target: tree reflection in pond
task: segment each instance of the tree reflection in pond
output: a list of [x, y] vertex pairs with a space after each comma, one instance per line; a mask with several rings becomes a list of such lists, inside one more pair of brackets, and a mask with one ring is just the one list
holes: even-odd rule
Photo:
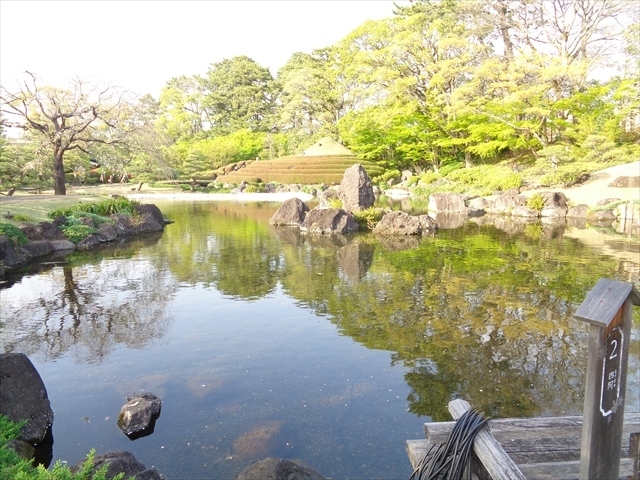
[[[161, 471], [171, 477], [234, 477], [245, 465], [233, 453], [265, 425], [279, 425], [264, 435], [265, 455], [295, 455], [329, 477], [409, 477], [403, 443], [427, 420], [450, 420], [445, 406], [452, 398], [463, 397], [491, 417], [579, 414], [582, 408], [588, 328], [572, 316], [600, 276], [638, 283], [637, 241], [608, 246], [609, 255], [567, 235], [561, 227], [539, 224], [521, 225], [499, 219], [498, 226], [468, 222], [457, 230], [441, 230], [425, 238], [387, 238], [366, 234], [350, 236], [304, 236], [294, 229], [269, 226], [268, 221], [277, 204], [171, 203], [157, 205], [174, 223], [153, 241], [111, 251], [73, 255], [69, 263], [26, 277], [2, 290], [0, 342], [4, 351], [21, 351], [37, 358], [51, 372], [59, 372], [49, 363], [70, 357], [83, 364], [75, 370], [89, 395], [104, 395], [97, 407], [108, 411], [130, 391], [148, 387], [168, 398], [155, 433], [136, 446]], [[640, 329], [636, 308], [628, 376], [628, 405], [638, 405]], [[120, 449], [121, 433], [113, 438], [102, 431], [86, 438], [107, 438], [110, 449]], [[68, 361], [55, 378], [67, 376]], [[100, 388], [86, 381], [101, 378]], [[65, 418], [59, 403], [56, 418]]]

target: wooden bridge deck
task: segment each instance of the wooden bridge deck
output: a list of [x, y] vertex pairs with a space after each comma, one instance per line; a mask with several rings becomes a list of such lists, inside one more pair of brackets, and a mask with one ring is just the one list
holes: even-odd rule
[[[580, 460], [582, 425], [583, 421], [582, 416], [565, 416], [563, 417], [544, 417], [489, 420], [488, 425], [491, 433], [528, 480], [571, 480], [578, 479]], [[424, 428], [426, 439], [416, 440], [407, 440], [406, 445], [409, 458], [414, 469], [433, 444], [446, 442], [455, 422], [425, 423]], [[640, 432], [640, 413], [626, 413], [624, 420], [620, 472], [620, 479], [628, 479], [634, 472], [634, 458], [629, 458], [630, 433]], [[490, 478], [479, 462], [474, 462], [474, 471], [479, 479]]]

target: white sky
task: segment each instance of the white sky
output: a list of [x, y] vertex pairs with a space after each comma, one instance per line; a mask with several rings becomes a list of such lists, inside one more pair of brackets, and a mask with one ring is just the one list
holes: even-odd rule
[[[246, 55], [262, 66], [269, 68], [274, 76], [295, 51], [306, 52], [334, 44], [368, 19], [377, 19], [392, 16], [394, 7], [392, 0], [304, 0], [128, 1], [40, 1], [0, 0], [0, 83], [9, 89], [18, 80], [25, 79], [24, 70], [34, 73], [46, 84], [65, 87], [74, 76], [100, 83], [122, 87], [139, 94], [150, 93], [157, 98], [166, 81], [181, 75], [205, 74], [210, 64], [238, 55]], [[395, 1], [399, 4], [407, 4], [406, 0]]]

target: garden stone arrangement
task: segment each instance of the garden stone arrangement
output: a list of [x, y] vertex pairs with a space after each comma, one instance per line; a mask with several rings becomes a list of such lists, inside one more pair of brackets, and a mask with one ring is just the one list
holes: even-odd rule
[[7, 271], [21, 267], [36, 258], [48, 255], [63, 257], [76, 250], [89, 250], [138, 234], [158, 232], [163, 232], [165, 224], [170, 223], [163, 215], [157, 206], [150, 204], [135, 204], [136, 217], [120, 213], [114, 213], [109, 216], [109, 222], [96, 225], [94, 219], [89, 216], [82, 218], [82, 224], [95, 232], [88, 235], [74, 243], [63, 233], [63, 227], [67, 219], [63, 216], [56, 217], [52, 222], [41, 222], [36, 225], [28, 223], [24, 223], [17, 227], [18, 233], [26, 239], [24, 243], [5, 235], [0, 235], [0, 278]]

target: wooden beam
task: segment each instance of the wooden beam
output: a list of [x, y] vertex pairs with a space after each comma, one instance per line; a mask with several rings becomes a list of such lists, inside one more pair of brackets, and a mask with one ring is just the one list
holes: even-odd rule
[[[478, 458], [492, 478], [503, 480], [526, 480], [525, 476], [521, 472], [511, 458], [505, 453], [500, 444], [493, 436], [488, 428], [485, 425], [478, 433], [474, 441], [474, 451]], [[471, 408], [469, 403], [461, 399], [452, 400], [448, 405], [448, 409], [453, 418], [457, 420], [468, 410]]]

